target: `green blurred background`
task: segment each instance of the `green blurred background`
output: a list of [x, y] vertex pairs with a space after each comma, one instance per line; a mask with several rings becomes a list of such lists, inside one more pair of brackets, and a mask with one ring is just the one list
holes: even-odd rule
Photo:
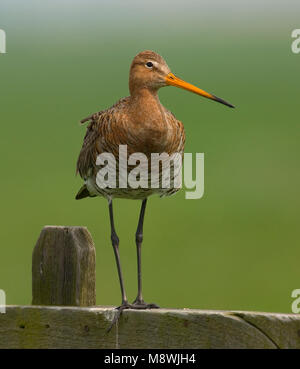
[[[199, 200], [186, 200], [183, 191], [171, 198], [161, 199], [153, 197], [149, 203], [146, 215], [143, 254], [144, 297], [146, 301], [156, 303], [163, 307], [214, 309], [237, 309], [291, 312], [291, 291], [299, 287], [300, 234], [299, 159], [300, 151], [299, 104], [300, 56], [291, 52], [291, 31], [300, 27], [299, 15], [300, 3], [295, 1], [183, 1], [73, 1], [2, 0], [0, 7], [0, 27], [7, 33], [7, 54], [0, 56], [0, 133], [1, 205], [0, 288], [6, 291], [8, 304], [31, 304], [31, 257], [33, 248], [43, 225], [86, 225], [93, 236], [97, 251], [97, 304], [102, 305], [116, 305], [121, 302], [116, 268], [110, 238], [107, 202], [101, 198], [75, 201], [74, 197], [81, 184], [81, 179], [75, 176], [75, 165], [85, 131], [78, 121], [90, 114], [108, 107], [121, 97], [128, 95], [128, 73], [131, 60], [140, 50], [153, 49], [164, 57], [173, 72], [188, 81], [233, 103], [237, 108], [233, 110], [182, 90], [170, 87], [160, 90], [160, 100], [186, 125], [186, 152], [205, 152], [205, 196]], [[134, 238], [140, 203], [128, 200], [115, 200], [116, 225], [121, 242], [120, 249], [127, 293], [132, 301], [136, 295], [136, 259]]]

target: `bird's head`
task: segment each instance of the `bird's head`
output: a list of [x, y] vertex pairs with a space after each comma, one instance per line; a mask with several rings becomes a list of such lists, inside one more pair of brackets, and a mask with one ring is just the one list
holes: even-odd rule
[[181, 88], [205, 97], [213, 100], [233, 108], [234, 106], [223, 100], [187, 82], [175, 76], [171, 71], [164, 59], [158, 54], [152, 51], [149, 50], [138, 53], [133, 60], [130, 68], [129, 85], [130, 93], [132, 95], [141, 89], [146, 88], [152, 91], [156, 91], [160, 88], [169, 85]]

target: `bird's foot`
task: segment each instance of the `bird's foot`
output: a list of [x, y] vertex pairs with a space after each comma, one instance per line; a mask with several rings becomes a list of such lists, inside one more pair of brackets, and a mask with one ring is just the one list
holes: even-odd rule
[[117, 311], [110, 326], [107, 331], [107, 333], [109, 333], [114, 325], [118, 322], [123, 310], [130, 309], [136, 309], [140, 310], [145, 309], [157, 309], [160, 307], [159, 306], [153, 303], [148, 304], [144, 302], [144, 300], [137, 299], [131, 304], [127, 302], [123, 302], [122, 305], [118, 306], [116, 309]]
[[133, 303], [132, 302], [133, 309], [158, 309], [159, 307], [159, 306], [153, 303], [147, 304], [143, 299], [139, 299], [137, 297]]

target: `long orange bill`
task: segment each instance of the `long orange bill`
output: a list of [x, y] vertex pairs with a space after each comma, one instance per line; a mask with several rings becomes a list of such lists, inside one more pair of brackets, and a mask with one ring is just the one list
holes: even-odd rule
[[207, 92], [192, 85], [192, 84], [188, 83], [181, 79], [177, 77], [172, 73], [169, 73], [166, 77], [166, 83], [169, 85], [175, 86], [192, 92], [205, 97], [213, 100], [228, 106], [232, 108], [234, 108], [234, 106], [220, 98], [217, 97]]

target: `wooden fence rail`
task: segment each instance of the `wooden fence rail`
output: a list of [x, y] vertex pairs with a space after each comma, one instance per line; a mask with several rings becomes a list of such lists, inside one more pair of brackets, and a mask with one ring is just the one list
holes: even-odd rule
[[186, 309], [129, 310], [124, 311], [117, 325], [108, 333], [109, 328], [116, 312], [113, 307], [96, 307], [95, 280], [95, 249], [91, 236], [85, 227], [44, 227], [33, 253], [33, 306], [6, 306], [6, 314], [0, 314], [0, 348], [153, 348], [272, 348], [300, 348], [300, 315], [235, 311], [210, 311]]

